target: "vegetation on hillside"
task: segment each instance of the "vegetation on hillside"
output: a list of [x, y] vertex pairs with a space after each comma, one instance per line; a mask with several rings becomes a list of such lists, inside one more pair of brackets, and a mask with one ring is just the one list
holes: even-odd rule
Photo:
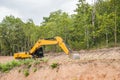
[[[37, 59], [31, 59], [19, 60], [15, 60], [5, 63], [0, 63], [0, 72], [8, 72], [12, 69], [16, 67], [20, 67], [20, 66], [25, 70], [23, 71], [26, 77], [27, 76], [29, 75], [28, 72], [29, 69], [34, 66], [35, 67], [33, 71], [34, 72], [38, 71], [37, 70], [37, 67], [36, 66], [41, 64], [42, 67], [42, 64], [47, 64], [48, 60], [48, 58], [44, 57], [45, 58]], [[18, 71], [19, 72], [21, 72], [22, 69]]]

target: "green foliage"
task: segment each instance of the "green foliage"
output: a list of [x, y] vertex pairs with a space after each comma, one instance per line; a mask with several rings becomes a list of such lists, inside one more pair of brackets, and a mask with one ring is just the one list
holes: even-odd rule
[[33, 59], [24, 59], [26, 60], [21, 60], [21, 63], [25, 65], [31, 65], [31, 63], [35, 60]]
[[33, 64], [28, 64], [27, 68], [30, 68], [32, 65]]
[[3, 72], [7, 72], [12, 68], [10, 64], [8, 63], [6, 64], [1, 65], [1, 71]]
[[33, 72], [36, 72], [37, 70], [37, 68], [35, 68], [34, 67]]
[[16, 61], [14, 60], [10, 62], [5, 63], [1, 64], [3, 63], [0, 63], [0, 71], [3, 72], [7, 72], [16, 67], [18, 67], [22, 65], [27, 65], [27, 68], [29, 68], [33, 65], [31, 63], [35, 60], [32, 59], [25, 59], [27, 60], [22, 60]]
[[12, 67], [20, 66], [22, 64], [18, 61], [13, 60], [11, 63], [12, 65]]
[[23, 72], [25, 77], [29, 76], [29, 70], [27, 69], [26, 68]]
[[59, 64], [55, 62], [50, 65], [52, 69], [56, 68], [60, 65]]
[[0, 71], [3, 72], [7, 72], [15, 67], [17, 67], [21, 65], [22, 64], [18, 61], [14, 61], [13, 59], [13, 61], [2, 64], [0, 64]]

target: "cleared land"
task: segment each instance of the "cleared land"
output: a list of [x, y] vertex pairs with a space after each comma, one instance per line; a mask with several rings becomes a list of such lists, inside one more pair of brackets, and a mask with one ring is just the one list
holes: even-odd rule
[[0, 56], [0, 63], [5, 63], [9, 61], [12, 61], [13, 60], [13, 56]]
[[[120, 80], [120, 47], [116, 47], [118, 48], [101, 49], [95, 50], [91, 50], [87, 51], [83, 50], [76, 52], [72, 52], [74, 53], [78, 53], [80, 54], [80, 58], [79, 60], [75, 60], [71, 59], [66, 55], [63, 53], [58, 53], [60, 54], [54, 53], [49, 53], [47, 57], [48, 59], [48, 61], [47, 62], [43, 62], [36, 65], [32, 64], [31, 65], [29, 68], [29, 75], [26, 77], [25, 78], [24, 71], [26, 68], [27, 70], [26, 66], [15, 67], [15, 68], [6, 73], [0, 73], [0, 80]], [[1, 56], [0, 58], [0, 62], [4, 63], [8, 61], [13, 60], [13, 58], [11, 57], [5, 57]], [[53, 69], [52, 70], [51, 64], [54, 64], [52, 63], [56, 63], [59, 65]]]

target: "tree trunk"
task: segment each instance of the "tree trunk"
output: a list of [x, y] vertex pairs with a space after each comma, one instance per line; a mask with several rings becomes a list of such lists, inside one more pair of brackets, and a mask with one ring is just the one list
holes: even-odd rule
[[114, 37], [115, 43], [114, 41], [116, 47], [117, 45], [117, 28], [116, 24], [117, 26], [116, 19], [116, 8], [115, 10], [115, 21], [114, 19], [115, 26], [114, 33]]
[[106, 47], [108, 47], [108, 33], [106, 31]]
[[85, 30], [85, 38], [87, 50], [89, 47], [89, 36], [88, 31], [89, 33], [88, 28], [86, 25]]
[[[94, 32], [95, 22], [95, 6], [93, 7], [92, 16], [92, 21], [93, 31], [92, 29], [93, 36], [92, 34], [93, 38], [93, 45], [95, 45], [95, 34], [94, 36], [95, 32], [94, 34], [95, 30]], [[95, 1], [93, 0], [93, 4], [95, 4]]]

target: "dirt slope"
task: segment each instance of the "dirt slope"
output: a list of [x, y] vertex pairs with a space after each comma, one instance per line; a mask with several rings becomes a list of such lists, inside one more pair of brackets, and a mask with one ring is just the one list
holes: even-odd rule
[[13, 60], [13, 57], [11, 56], [0, 56], [0, 63], [3, 63]]
[[[82, 50], [76, 53], [78, 53], [79, 53], [81, 58], [78, 60], [73, 60], [68, 58], [68, 56], [63, 53], [60, 54], [62, 55], [54, 56], [47, 56], [49, 57], [49, 61], [45, 64], [44, 63], [39, 65], [40, 66], [35, 66], [38, 68], [36, 72], [35, 72], [32, 70], [36, 67], [32, 66], [30, 69], [29, 76], [25, 77], [22, 71], [20, 73], [19, 70], [21, 70], [25, 67], [19, 67], [15, 68], [8, 73], [0, 73], [0, 80], [120, 80], [120, 48], [118, 47], [116, 48], [102, 49], [86, 51]], [[60, 63], [59, 64], [59, 66], [57, 68], [53, 69], [49, 66], [54, 62]], [[3, 60], [1, 59], [0, 59], [1, 61]], [[77, 52], [73, 52], [75, 53]]]

